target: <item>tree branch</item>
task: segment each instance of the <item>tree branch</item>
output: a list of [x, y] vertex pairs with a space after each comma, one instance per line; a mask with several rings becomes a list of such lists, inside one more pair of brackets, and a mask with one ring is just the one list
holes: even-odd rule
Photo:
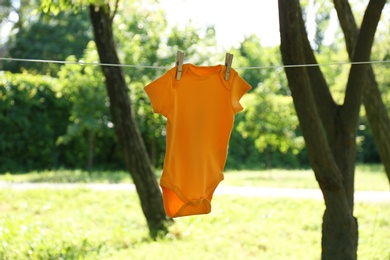
[[[351, 127], [350, 132], [355, 133], [358, 122], [359, 114], [364, 83], [363, 84], [369, 68], [369, 64], [354, 64], [351, 68], [348, 80], [344, 104], [342, 108], [342, 117], [345, 126]], [[384, 6], [386, 4], [386, 0], [370, 0], [365, 13], [353, 56], [352, 62], [367, 61], [370, 59], [371, 51], [377, 26]]]
[[120, 0], [116, 0], [114, 10], [110, 18], [111, 22], [112, 22], [116, 14], [118, 9], [119, 3]]
[[349, 3], [348, 0], [334, 0], [334, 3], [340, 24], [344, 34], [347, 52], [349, 53], [350, 58], [352, 58], [356, 43], [359, 31], [355, 20]]
[[[387, 134], [390, 133], [390, 120], [388, 114], [387, 109], [382, 100], [381, 94], [375, 76], [372, 66], [370, 66], [368, 75], [364, 81], [363, 92], [363, 101], [366, 111], [368, 121], [373, 133], [374, 139], [388, 178], [390, 184], [390, 136]], [[352, 59], [353, 54], [359, 32], [351, 9], [348, 0], [334, 0], [335, 8], [337, 12], [339, 21], [345, 37], [347, 51], [349, 55], [350, 59]]]
[[[328, 133], [333, 131], [332, 127], [333, 125], [334, 116], [337, 110], [337, 106], [333, 99], [327, 83], [319, 66], [311, 66], [306, 68], [309, 77], [313, 95], [315, 99], [316, 106], [318, 110], [322, 122], [327, 132]], [[302, 44], [304, 52], [306, 64], [318, 64], [313, 50], [311, 46], [307, 36], [307, 32], [302, 17], [302, 12], [300, 7], [299, 9], [299, 21], [302, 33]]]
[[[341, 174], [334, 160], [325, 136], [323, 128], [315, 102], [307, 68], [303, 67], [297, 67], [295, 68], [287, 68], [285, 69], [289, 84], [292, 94], [296, 111], [298, 116], [308, 152], [314, 172], [322, 190], [333, 190], [340, 189], [342, 185], [342, 179]], [[297, 64], [303, 64], [307, 61], [304, 52], [302, 39], [303, 39], [301, 26], [304, 24], [299, 20], [303, 18], [300, 15], [300, 5], [298, 0], [279, 0], [279, 17], [281, 41], [281, 51], [284, 65]]]

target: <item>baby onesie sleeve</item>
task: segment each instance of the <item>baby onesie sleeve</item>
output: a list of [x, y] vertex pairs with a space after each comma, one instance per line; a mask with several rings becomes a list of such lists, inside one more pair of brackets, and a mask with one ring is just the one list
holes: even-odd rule
[[144, 87], [145, 91], [149, 97], [152, 104], [153, 112], [160, 114], [166, 117], [173, 105], [173, 79], [172, 70], [170, 70], [162, 76]]
[[239, 101], [245, 93], [249, 91], [252, 87], [235, 71], [230, 75], [234, 77], [232, 77], [231, 88], [231, 100], [233, 108], [233, 110], [235, 114], [243, 110], [243, 108]]

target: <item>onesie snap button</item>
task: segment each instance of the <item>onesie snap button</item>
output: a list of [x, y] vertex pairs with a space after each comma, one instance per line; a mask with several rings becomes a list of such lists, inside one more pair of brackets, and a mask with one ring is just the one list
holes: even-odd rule
[[203, 199], [193, 199], [195, 200], [191, 200], [187, 202], [188, 205], [197, 206], [200, 204], [201, 204], [201, 203]]

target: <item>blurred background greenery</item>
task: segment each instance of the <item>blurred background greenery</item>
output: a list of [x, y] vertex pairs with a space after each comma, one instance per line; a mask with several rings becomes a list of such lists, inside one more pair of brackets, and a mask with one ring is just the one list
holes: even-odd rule
[[[0, 61], [0, 172], [20, 172], [43, 169], [107, 169], [120, 170], [125, 168], [113, 129], [103, 75], [99, 66], [71, 64], [80, 61], [90, 63], [99, 62], [86, 10], [81, 9], [78, 13], [61, 12], [56, 16], [38, 12], [39, 1], [21, 1], [20, 6], [10, 1], [0, 8], [2, 17], [6, 19], [12, 13], [19, 15], [8, 37], [2, 41], [1, 56], [6, 57], [55, 60], [67, 60], [69, 64], [8, 61]], [[259, 38], [254, 34], [245, 36], [238, 46], [226, 49], [217, 43], [215, 26], [200, 27], [189, 22], [184, 26], [168, 26], [166, 14], [157, 1], [151, 1], [146, 4], [135, 1], [124, 1], [138, 8], [120, 8], [115, 18], [114, 26], [117, 47], [123, 64], [162, 66], [168, 68], [174, 65], [176, 52], [183, 49], [189, 62], [201, 65], [212, 65], [223, 62], [225, 50], [234, 54], [233, 66], [253, 88], [242, 100], [245, 110], [237, 115], [229, 146], [227, 169], [308, 168], [309, 162], [283, 69], [278, 46], [262, 46]], [[131, 98], [139, 126], [151, 160], [156, 168], [161, 168], [165, 150], [165, 118], [152, 113], [151, 105], [142, 88], [164, 73], [167, 69], [153, 69], [142, 67], [126, 67], [125, 72]], [[318, 15], [315, 19], [317, 25], [312, 42], [320, 63], [324, 64], [347, 61], [348, 57], [345, 51], [341, 30], [336, 31], [333, 41], [325, 43], [323, 33], [329, 25], [331, 17]], [[368, 122], [362, 109], [358, 138], [357, 162], [378, 164], [380, 161]], [[349, 66], [344, 65], [321, 66], [336, 100], [341, 102]], [[384, 18], [378, 32], [372, 56], [372, 60], [388, 60], [390, 37], [386, 30], [390, 22]], [[389, 84], [390, 72], [388, 64], [375, 64], [374, 68], [384, 101], [390, 107], [390, 91]], [[325, 5], [317, 13], [326, 14], [333, 6]], [[307, 8], [308, 2], [304, 0], [303, 7]], [[258, 66], [267, 68], [245, 69]], [[355, 14], [359, 19], [363, 14]]]

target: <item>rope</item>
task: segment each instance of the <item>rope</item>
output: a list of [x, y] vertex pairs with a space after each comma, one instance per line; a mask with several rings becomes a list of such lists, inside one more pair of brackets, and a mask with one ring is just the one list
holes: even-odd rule
[[385, 60], [381, 61], [377, 60], [375, 61], [371, 61], [351, 62], [337, 62], [333, 63], [317, 64], [303, 64], [283, 65], [264, 66], [252, 67], [247, 67], [235, 68], [238, 69], [242, 69], [246, 70], [255, 69], [268, 69], [283, 68], [287, 68], [306, 67], [313, 67], [326, 66], [345, 65], [354, 65], [371, 64], [386, 63], [390, 63], [390, 60]]
[[[34, 59], [12, 58], [8, 58], [0, 57], [0, 60], [5, 61], [33, 62], [34, 63], [48, 63], [65, 64], [69, 64], [85, 66], [87, 65], [94, 66], [102, 66], [123, 67], [134, 68], [155, 69], [169, 69], [173, 67], [169, 66], [165, 66], [143, 65], [121, 64], [95, 63], [79, 61], [66, 61], [52, 60]], [[243, 67], [234, 68], [237, 70], [244, 70], [265, 69], [288, 68], [305, 67], [329, 66], [342, 65], [351, 65], [372, 64], [376, 64], [385, 63], [389, 64], [390, 60], [376, 60], [374, 61], [348, 62], [339, 62], [320, 64], [303, 64], [281, 65], [261, 66]]]
[[101, 66], [122, 67], [140, 68], [155, 69], [166, 69], [171, 67], [165, 66], [161, 66], [143, 65], [139, 65], [119, 64], [97, 63], [86, 62], [80, 61], [67, 61], [53, 60], [33, 59], [13, 58], [8, 58], [0, 57], [0, 60], [7, 61], [31, 62], [34, 63], [47, 63], [64, 64], [82, 65], [87, 66], [85, 65], [97, 66]]

